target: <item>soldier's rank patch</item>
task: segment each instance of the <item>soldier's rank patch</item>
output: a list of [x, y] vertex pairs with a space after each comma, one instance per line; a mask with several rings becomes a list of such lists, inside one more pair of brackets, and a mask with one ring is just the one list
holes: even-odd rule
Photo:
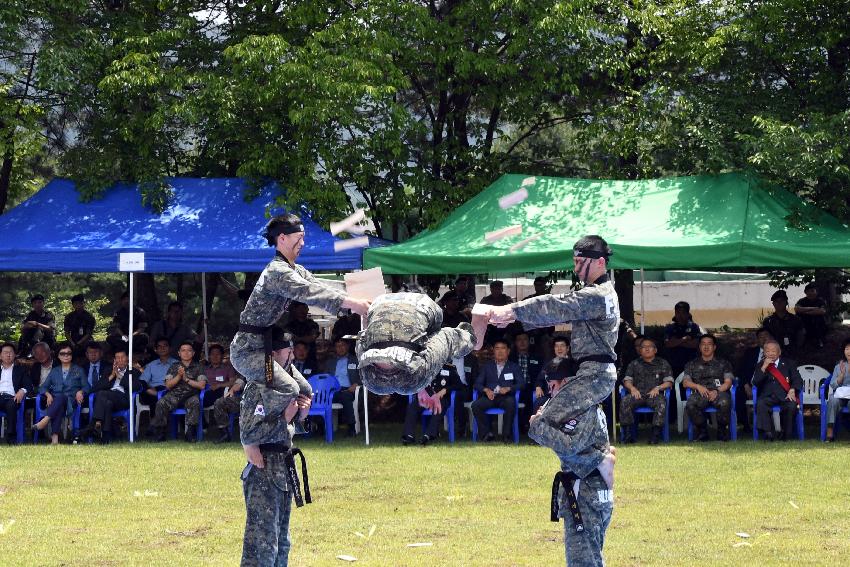
[[576, 419], [571, 419], [564, 423], [562, 427], [565, 432], [573, 432], [575, 429], [578, 423]]
[[263, 404], [258, 404], [255, 409], [254, 415], [257, 416], [261, 416], [265, 417], [265, 413]]

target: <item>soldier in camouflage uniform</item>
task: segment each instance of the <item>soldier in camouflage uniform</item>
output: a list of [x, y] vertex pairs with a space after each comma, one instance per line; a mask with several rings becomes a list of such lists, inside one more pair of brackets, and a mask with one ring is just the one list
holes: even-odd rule
[[[309, 411], [311, 392], [306, 392], [293, 399], [287, 391], [281, 391], [260, 381], [249, 381], [244, 389], [240, 411], [240, 428], [241, 440], [249, 460], [241, 476], [246, 507], [246, 524], [243, 543], [242, 566], [287, 566], [290, 546], [289, 521], [293, 497], [299, 507], [303, 505], [297, 475], [293, 476], [294, 466], [291, 455], [294, 427], [291, 423], [294, 418], [303, 419]], [[283, 373], [299, 383], [305, 379], [291, 364], [292, 352], [291, 335], [276, 328], [272, 346], [276, 374]], [[306, 500], [310, 502], [306, 471], [304, 479]], [[287, 389], [284, 382], [280, 381], [282, 388]]]
[[667, 401], [664, 392], [673, 386], [674, 381], [670, 364], [662, 358], [657, 357], [657, 346], [652, 339], [642, 338], [639, 345], [640, 357], [629, 364], [626, 369], [623, 382], [624, 387], [628, 392], [620, 401], [620, 421], [623, 443], [631, 443], [635, 441], [633, 436], [634, 410], [640, 407], [651, 407], [653, 411], [651, 444], [658, 444], [666, 415]]
[[717, 411], [717, 439], [726, 442], [729, 438], [728, 428], [731, 420], [732, 402], [731, 391], [734, 375], [731, 364], [726, 360], [715, 356], [716, 340], [713, 335], [706, 334], [700, 337], [699, 344], [700, 355], [686, 364], [682, 384], [686, 388], [693, 389], [685, 405], [685, 410], [695, 429], [695, 438], [700, 441], [707, 441], [705, 409], [712, 405]]
[[456, 328], [442, 328], [442, 311], [436, 303], [424, 294], [403, 292], [382, 295], [370, 306], [366, 318], [367, 323], [364, 331], [359, 334], [356, 349], [362, 381], [368, 390], [380, 394], [415, 394], [427, 386], [447, 362], [454, 358], [462, 358], [471, 352], [476, 341], [472, 326], [462, 321]]
[[552, 449], [560, 459], [561, 470], [554, 479], [552, 520], [564, 517], [566, 561], [568, 565], [604, 565], [602, 550], [605, 535], [613, 510], [613, 451], [609, 444], [605, 418], [598, 406], [613, 390], [616, 381], [615, 352], [619, 322], [619, 308], [616, 293], [606, 274], [607, 259], [612, 253], [603, 238], [594, 235], [581, 238], [574, 246], [574, 271], [586, 287], [568, 294], [536, 296], [508, 306], [491, 308], [490, 323], [503, 327], [517, 320], [526, 328], [543, 327], [566, 322], [572, 322], [571, 346], [578, 368], [577, 376], [566, 381], [548, 403], [533, 416], [528, 435], [539, 443]]
[[165, 377], [165, 385], [168, 391], [164, 396], [157, 401], [153, 417], [150, 423], [156, 441], [161, 442], [166, 440], [166, 430], [171, 412], [183, 405], [186, 410], [185, 423], [185, 439], [191, 442], [195, 441], [195, 431], [200, 419], [200, 403], [199, 394], [206, 386], [206, 378], [201, 365], [193, 360], [195, 350], [191, 341], [185, 341], [180, 344], [178, 352], [180, 361], [173, 364], [168, 370]]
[[236, 378], [233, 385], [224, 396], [215, 401], [213, 408], [213, 420], [219, 430], [220, 435], [215, 443], [221, 443], [231, 441], [231, 435], [228, 430], [229, 418], [230, 414], [239, 412], [240, 408], [240, 398], [238, 395], [246, 385], [244, 380], [241, 376]]

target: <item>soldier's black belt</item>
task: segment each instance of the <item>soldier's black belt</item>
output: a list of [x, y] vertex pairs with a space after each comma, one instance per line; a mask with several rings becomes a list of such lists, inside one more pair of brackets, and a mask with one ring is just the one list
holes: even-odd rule
[[615, 358], [608, 355], [591, 355], [580, 358], [576, 361], [577, 367], [586, 362], [611, 363], [612, 364], [616, 362]]
[[[575, 531], [579, 533], [584, 531], [583, 521], [580, 510], [578, 506], [577, 497], [573, 489], [575, 481], [581, 479], [575, 473], [566, 471], [558, 471], [555, 475], [553, 480], [552, 491], [550, 506], [550, 520], [554, 522], [559, 522], [559, 487], [563, 486], [566, 494], [569, 511], [572, 517]], [[589, 478], [595, 475], [601, 475], [597, 468], [586, 477]]]
[[264, 340], [264, 357], [265, 375], [267, 384], [273, 383], [274, 370], [272, 354], [273, 350], [272, 346], [273, 338], [273, 326], [266, 327], [240, 323], [238, 329], [239, 331], [253, 334], [262, 335]]
[[[293, 448], [284, 455], [284, 461], [287, 471], [289, 482], [293, 490], [293, 497], [297, 507], [302, 507], [306, 503], [312, 503], [309, 487], [308, 475], [305, 457], [299, 448]], [[304, 488], [304, 495], [302, 499], [301, 488], [294, 458], [295, 454], [300, 457]]]
[[399, 347], [406, 348], [418, 353], [424, 350], [424, 345], [406, 341], [382, 341], [373, 343], [368, 346], [369, 349], [381, 349], [393, 347]]

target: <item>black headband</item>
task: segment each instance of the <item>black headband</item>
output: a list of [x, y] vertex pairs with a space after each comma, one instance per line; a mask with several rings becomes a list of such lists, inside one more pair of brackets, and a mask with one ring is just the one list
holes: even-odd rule
[[609, 255], [603, 252], [592, 250], [584, 250], [574, 249], [574, 257], [590, 258], [592, 259], [605, 258], [607, 259]]
[[304, 228], [302, 224], [295, 225], [289, 226], [283, 228], [280, 232], [280, 234], [287, 235], [300, 232], [304, 232]]

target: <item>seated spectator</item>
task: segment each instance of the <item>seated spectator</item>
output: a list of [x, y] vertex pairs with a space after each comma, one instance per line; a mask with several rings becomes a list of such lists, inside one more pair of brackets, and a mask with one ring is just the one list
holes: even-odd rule
[[[125, 291], [120, 297], [120, 308], [113, 314], [113, 319], [109, 327], [107, 341], [113, 352], [120, 350], [128, 350], [129, 340], [129, 293]], [[133, 342], [134, 352], [143, 352], [149, 344], [148, 325], [147, 313], [141, 308], [134, 305], [133, 314], [134, 318], [133, 325]]]
[[53, 358], [53, 354], [47, 343], [40, 342], [33, 345], [31, 353], [35, 362], [30, 368], [30, 381], [34, 389], [39, 388], [42, 383], [46, 380], [53, 367], [59, 363]]
[[804, 290], [805, 296], [798, 301], [795, 306], [795, 314], [802, 320], [805, 331], [806, 340], [815, 343], [819, 349], [824, 346], [823, 340], [827, 333], [827, 304], [822, 298], [818, 297], [818, 291], [817, 286], [813, 281], [805, 286]]
[[86, 361], [82, 367], [83, 373], [88, 390], [92, 391], [94, 387], [100, 380], [109, 376], [112, 369], [108, 364], [103, 361], [103, 353], [101, 344], [96, 341], [91, 341], [86, 345], [85, 352]]
[[348, 426], [348, 437], [356, 436], [354, 398], [357, 387], [361, 382], [356, 356], [349, 352], [349, 341], [340, 338], [334, 343], [335, 355], [327, 360], [324, 372], [335, 376], [342, 389], [334, 394], [332, 402], [341, 404], [340, 423]]
[[762, 326], [768, 330], [787, 355], [796, 356], [805, 341], [805, 329], [801, 318], [787, 311], [788, 299], [786, 290], [778, 290], [771, 297], [775, 312], [764, 319]]
[[850, 386], [850, 380], [847, 379], [850, 374], [850, 339], [846, 339], [842, 345], [843, 358], [837, 363], [832, 373], [829, 389], [829, 396], [827, 401], [826, 420], [827, 424], [826, 437], [827, 442], [834, 442], [834, 431], [835, 423], [841, 408], [847, 406], [848, 402], [848, 397], [837, 397], [836, 392], [837, 388]]
[[717, 439], [723, 441], [729, 440], [728, 428], [731, 418], [732, 401], [730, 391], [734, 377], [730, 362], [715, 356], [717, 346], [715, 336], [708, 334], [700, 336], [699, 343], [700, 356], [687, 363], [684, 370], [683, 387], [693, 390], [686, 403], [685, 410], [694, 426], [696, 439], [700, 441], [708, 441], [704, 410], [711, 406], [717, 410]]
[[21, 356], [27, 356], [36, 342], [42, 342], [47, 343], [50, 349], [54, 349], [56, 345], [55, 336], [55, 320], [54, 316], [51, 312], [44, 309], [44, 297], [40, 294], [36, 294], [31, 299], [31, 311], [27, 314], [22, 323], [18, 350]]
[[445, 308], [445, 301], [452, 291], [458, 302], [458, 312], [464, 314], [467, 318], [471, 317], [471, 310], [476, 301], [474, 282], [469, 276], [462, 275], [457, 277], [454, 283], [454, 288], [446, 292], [437, 303], [440, 307]]
[[540, 376], [544, 383], [546, 391], [550, 393], [546, 397], [544, 402], [536, 406], [535, 415], [539, 416], [541, 408], [546, 405], [551, 396], [557, 395], [561, 388], [566, 382], [569, 377], [575, 375], [576, 369], [573, 361], [567, 358], [556, 356], [547, 363], [541, 370]]
[[229, 420], [229, 414], [238, 413], [240, 409], [241, 392], [245, 385], [245, 380], [238, 374], [233, 384], [226, 393], [215, 402], [213, 406], [213, 414], [214, 422], [219, 431], [219, 437], [215, 443], [231, 442], [231, 435], [228, 430]]
[[177, 356], [180, 345], [186, 342], [190, 342], [194, 345], [203, 344], [203, 335], [196, 334], [183, 320], [183, 307], [181, 303], [176, 301], [171, 301], [168, 306], [165, 318], [155, 322], [152, 326], [150, 333], [150, 343], [155, 344], [161, 338], [166, 338], [170, 346], [170, 352], [172, 356]]
[[26, 368], [21, 365], [15, 363], [16, 349], [14, 343], [6, 342], [0, 348], [0, 409], [5, 413], [6, 429], [6, 442], [11, 445], [17, 443], [17, 424], [18, 410], [23, 403], [28, 392], [32, 392], [33, 388]]
[[154, 414], [151, 420], [151, 432], [157, 442], [162, 442], [166, 440], [166, 431], [170, 414], [174, 410], [182, 406], [186, 409], [185, 424], [185, 438], [187, 442], [196, 442], [195, 430], [199, 422], [201, 412], [199, 394], [206, 386], [206, 377], [200, 364], [194, 361], [195, 352], [192, 341], [185, 341], [178, 349], [179, 361], [171, 366], [165, 376], [165, 385], [168, 392], [158, 400]]
[[[458, 359], [448, 362], [453, 366], [457, 363], [459, 364], [455, 367], [458, 377], [458, 381], [454, 383], [453, 388], [455, 392], [455, 402], [457, 408], [464, 408], [466, 403], [472, 400], [473, 387], [479, 372], [479, 364], [478, 359], [475, 353], [471, 352], [462, 360]], [[464, 411], [455, 411], [456, 429], [458, 435], [462, 437], [466, 435], [468, 423], [468, 412]]]
[[73, 363], [73, 352], [69, 343], [60, 343], [58, 355], [60, 363], [51, 369], [46, 379], [39, 387], [39, 393], [44, 396], [46, 409], [45, 414], [34, 426], [40, 431], [44, 430], [50, 423], [52, 436], [51, 443], [58, 445], [62, 419], [73, 415], [75, 405], [81, 405], [88, 392], [84, 387], [85, 380], [81, 368]]
[[441, 327], [447, 327], [454, 328], [463, 322], [470, 323], [470, 318], [460, 311], [460, 306], [459, 295], [453, 290], [448, 290], [442, 298], [443, 320]]
[[85, 310], [85, 298], [81, 293], [71, 297], [72, 311], [65, 316], [63, 325], [65, 337], [72, 347], [75, 357], [79, 358], [84, 354], [86, 346], [92, 338], [96, 324], [95, 319], [92, 314]]
[[314, 375], [319, 368], [323, 372], [327, 365], [329, 359], [332, 355], [332, 343], [326, 339], [319, 337], [315, 343], [315, 352], [311, 354], [315, 360]]
[[[570, 356], [570, 345], [569, 338], [564, 335], [556, 335], [553, 340], [553, 345], [554, 357], [552, 361], [556, 359], [562, 359], [567, 360], [568, 364], [567, 370], [569, 371], [568, 376], [574, 376], [577, 370], [575, 363]], [[536, 379], [535, 386], [535, 399], [533, 413], [536, 413], [539, 408], [550, 398], [550, 392], [548, 388], [548, 379], [541, 368], [541, 370]]]
[[671, 366], [674, 379], [682, 372], [686, 364], [697, 356], [697, 350], [699, 338], [702, 334], [700, 327], [693, 320], [690, 310], [690, 305], [684, 301], [680, 301], [674, 305], [674, 316], [671, 323], [666, 325], [664, 333], [664, 348], [665, 358]]
[[133, 377], [132, 392], [138, 391], [141, 385], [140, 381], [141, 367], [137, 362], [134, 369], [129, 369], [129, 357], [126, 351], [116, 351], [114, 355], [114, 360], [110, 373], [96, 384], [93, 389], [95, 395], [91, 410], [91, 415], [88, 426], [79, 433], [80, 438], [95, 436], [104, 444], [108, 444], [112, 431], [112, 413], [130, 409], [130, 378]]
[[309, 346], [302, 341], [299, 341], [294, 344], [293, 353], [293, 359], [292, 363], [305, 378], [308, 378], [314, 374], [321, 372], [317, 372], [318, 365], [315, 358], [311, 356]]
[[761, 365], [764, 358], [764, 352], [763, 348], [765, 343], [770, 340], [775, 340], [770, 334], [768, 330], [762, 327], [756, 330], [757, 345], [746, 349], [742, 357], [737, 371], [738, 385], [736, 392], [735, 406], [738, 419], [743, 423], [743, 427], [745, 431], [751, 431], [751, 421], [748, 417], [747, 405], [747, 401], [752, 399], [752, 379], [756, 368]]
[[[294, 341], [298, 341], [303, 342], [309, 345], [313, 345], [320, 334], [320, 328], [318, 324], [309, 317], [309, 306], [303, 303], [295, 301], [290, 305], [290, 317], [288, 322], [283, 329], [294, 336]], [[360, 331], [359, 324], [356, 332]]]
[[[432, 415], [424, 432], [421, 441], [421, 445], [425, 446], [438, 437], [440, 426], [450, 405], [450, 391], [459, 379], [455, 366], [447, 363], [427, 388], [413, 396], [407, 407], [402, 440], [403, 445], [409, 445], [415, 442], [414, 432], [416, 423], [421, 412], [427, 409], [432, 410]], [[427, 401], [423, 406], [423, 399]]]
[[475, 388], [479, 393], [479, 397], [472, 403], [472, 410], [477, 424], [480, 437], [486, 442], [494, 441], [495, 437], [491, 431], [489, 419], [485, 412], [490, 409], [501, 409], [505, 411], [503, 418], [501, 435], [504, 442], [510, 442], [514, 416], [517, 410], [515, 396], [515, 389], [523, 389], [522, 374], [521, 370], [517, 364], [509, 360], [510, 347], [505, 339], [497, 339], [493, 346], [493, 359], [484, 364], [476, 381]]
[[210, 407], [224, 395], [225, 388], [232, 388], [238, 375], [229, 362], [224, 362], [224, 348], [221, 344], [213, 343], [208, 346], [209, 358], [209, 362], [205, 367], [204, 372], [209, 389], [205, 394], [204, 405], [205, 408]]
[[657, 356], [657, 347], [653, 339], [645, 338], [641, 341], [641, 357], [631, 362], [626, 369], [623, 384], [628, 393], [621, 399], [620, 408], [620, 424], [624, 443], [634, 443], [633, 431], [634, 419], [634, 410], [640, 407], [649, 407], [653, 409], [651, 444], [655, 444], [659, 442], [665, 419], [667, 405], [664, 391], [672, 388], [674, 381], [671, 367], [667, 361]]
[[155, 352], [158, 357], [145, 366], [140, 378], [141, 384], [141, 390], [139, 394], [139, 402], [151, 408], [150, 418], [152, 419], [155, 414], [158, 397], [159, 392], [166, 389], [165, 380], [169, 370], [172, 366], [178, 362], [170, 353], [171, 349], [169, 340], [164, 336], [156, 341], [155, 346]]
[[774, 340], [769, 340], [764, 345], [764, 358], [759, 366], [755, 370], [752, 380], [752, 386], [758, 389], [758, 398], [756, 408], [756, 425], [765, 441], [774, 441], [774, 429], [772, 417], [772, 406], [780, 405], [781, 440], [788, 440], [792, 436], [794, 419], [798, 406], [798, 394], [803, 388], [803, 381], [797, 369], [797, 362], [788, 357], [783, 357], [781, 348], [778, 342]]
[[524, 385], [521, 390], [520, 401], [524, 404], [525, 408], [523, 415], [521, 417], [521, 429], [525, 430], [528, 423], [528, 419], [532, 413], [532, 395], [534, 391], [534, 384], [540, 373], [542, 365], [538, 357], [530, 353], [530, 343], [528, 334], [523, 331], [515, 335], [513, 347], [509, 359], [513, 362], [517, 363], [520, 369], [521, 378]]
[[[512, 298], [503, 292], [503, 282], [499, 280], [495, 280], [490, 283], [490, 294], [481, 299], [480, 303], [488, 305], [501, 306], [509, 305], [513, 302]], [[503, 339], [509, 331], [514, 331], [518, 328], [513, 324], [507, 328], [499, 328], [493, 325], [488, 325], [485, 334], [484, 347], [495, 345], [496, 340]]]

